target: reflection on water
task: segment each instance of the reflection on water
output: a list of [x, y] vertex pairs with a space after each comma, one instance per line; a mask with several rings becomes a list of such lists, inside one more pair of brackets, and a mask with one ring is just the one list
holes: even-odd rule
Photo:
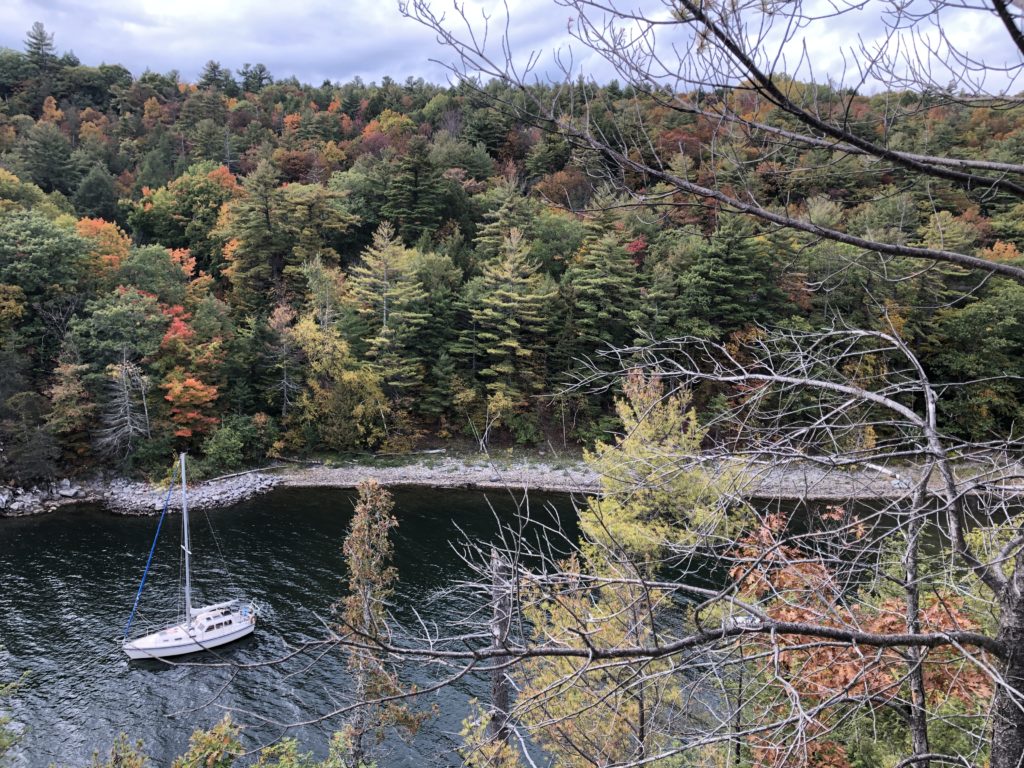
[[[314, 719], [344, 701], [347, 681], [344, 660], [335, 652], [314, 660], [309, 654], [287, 664], [240, 671], [225, 667], [129, 662], [118, 647], [156, 524], [156, 518], [121, 518], [87, 506], [40, 517], [0, 521], [0, 681], [29, 673], [13, 701], [13, 716], [25, 734], [12, 762], [16, 766], [85, 766], [94, 750], [105, 750], [120, 730], [142, 740], [156, 765], [165, 765], [185, 748], [192, 728], [212, 726], [229, 708], [243, 724], [250, 747], [287, 733], [298, 737], [304, 748], [322, 756], [337, 720], [285, 730], [285, 724]], [[218, 650], [226, 661], [250, 663], [276, 659], [303, 642], [319, 639], [343, 584], [341, 545], [351, 515], [353, 492], [321, 489], [286, 489], [211, 514], [215, 537], [201, 511], [192, 517], [196, 602], [245, 594], [264, 605], [256, 635]], [[411, 606], [442, 626], [469, 609], [451, 596], [428, 602], [430, 596], [466, 572], [453, 547], [464, 534], [485, 540], [496, 535], [496, 517], [510, 519], [516, 506], [505, 492], [396, 489], [396, 560], [401, 586], [395, 598], [397, 614], [411, 616]], [[381, 766], [459, 764], [453, 752], [468, 697], [486, 692], [486, 680], [467, 679], [425, 701], [439, 711], [411, 744], [391, 744]], [[143, 622], [173, 610], [180, 595], [178, 517], [166, 521], [140, 608]], [[562, 516], [569, 526], [574, 525], [569, 497], [531, 494], [530, 507], [535, 516]], [[409, 670], [406, 681], [417, 682], [416, 670]]]

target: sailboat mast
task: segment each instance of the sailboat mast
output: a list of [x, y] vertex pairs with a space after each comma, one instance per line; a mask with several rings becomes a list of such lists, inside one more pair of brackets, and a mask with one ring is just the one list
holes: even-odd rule
[[180, 461], [182, 508], [182, 522], [183, 526], [182, 537], [182, 547], [184, 551], [185, 580], [184, 587], [186, 618], [186, 626], [191, 625], [192, 619], [192, 612], [190, 566], [190, 543], [185, 461], [186, 454], [182, 452], [179, 457]]

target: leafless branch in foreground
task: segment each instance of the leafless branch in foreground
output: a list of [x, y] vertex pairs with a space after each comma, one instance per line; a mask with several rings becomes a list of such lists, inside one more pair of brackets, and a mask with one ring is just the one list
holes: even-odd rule
[[[766, 3], [755, 0], [725, 3], [652, 0], [629, 6], [610, 0], [553, 0], [577, 51], [555, 51], [550, 61], [539, 51], [518, 51], [509, 36], [509, 15], [478, 17], [467, 5], [456, 3], [450, 13], [431, 0], [401, 0], [401, 12], [430, 28], [453, 57], [446, 65], [456, 79], [475, 85], [492, 78], [513, 87], [515, 98], [483, 91], [519, 118], [564, 136], [581, 154], [602, 158], [588, 169], [626, 192], [638, 206], [704, 206], [715, 214], [731, 212], [848, 247], [864, 263], [895, 258], [944, 263], [1024, 281], [1023, 267], [943, 244], [904, 242], [839, 221], [814, 221], [795, 181], [781, 201], [766, 199], [758, 177], [765, 166], [809, 179], [837, 164], [856, 174], [868, 168], [892, 176], [903, 189], [946, 185], [966, 193], [980, 204], [1024, 198], [1024, 165], [1009, 158], [975, 158], [944, 151], [908, 151], [898, 129], [903, 121], [932, 109], [999, 110], [1020, 106], [1020, 99], [1006, 95], [1018, 89], [1024, 63], [1021, 9], [1002, 2], [851, 0], [822, 4], [806, 2]], [[597, 58], [630, 88], [635, 109], [608, 104], [581, 83], [590, 73], [576, 68], [580, 50]], [[645, 122], [651, 103], [684, 117], [685, 135], [674, 146]], [[869, 22], [865, 36], [851, 38], [828, 64], [813, 60], [822, 38], [833, 39], [836, 30]], [[958, 31], [973, 26], [988, 31], [986, 51], [971, 50]], [[865, 95], [877, 95], [866, 115]], [[1004, 51], [991, 41], [1006, 40]]]
[[[657, 421], [679, 391], [715, 386], [728, 404], [713, 424], [716, 443], [688, 455], [676, 431], [635, 444], [622, 435], [604, 481], [605, 492], [579, 508], [585, 538], [577, 548], [551, 532], [530, 545], [522, 536], [508, 536], [501, 554], [482, 543], [465, 552], [475, 576], [453, 587], [481, 609], [456, 619], [446, 631], [417, 632], [394, 624], [388, 637], [354, 633], [345, 641], [364, 650], [437, 668], [439, 679], [470, 666], [509, 679], [516, 692], [502, 708], [502, 726], [475, 742], [477, 764], [501, 764], [518, 740], [544, 749], [561, 765], [640, 766], [682, 755], [696, 763], [727, 759], [759, 765], [841, 765], [851, 738], [894, 720], [907, 736], [898, 758], [905, 764], [1017, 765], [1024, 752], [1022, 584], [1021, 469], [1011, 458], [1018, 445], [966, 444], [940, 432], [935, 411], [941, 396], [903, 340], [889, 334], [840, 330], [813, 334], [763, 332], [742, 345], [723, 346], [690, 337], [609, 352], [616, 366], [598, 365], [579, 387], [609, 387], [616, 376], [641, 377], [663, 386], [660, 402], [645, 401], [644, 418]], [[770, 485], [780, 496], [801, 497], [798, 479], [810, 473], [845, 490], [830, 504], [793, 504], [758, 497]], [[497, 634], [494, 628], [495, 562], [507, 562], [509, 611]], [[661, 518], [624, 520], [628, 510], [653, 505]], [[952, 739], [964, 753], [952, 758], [934, 746]]]

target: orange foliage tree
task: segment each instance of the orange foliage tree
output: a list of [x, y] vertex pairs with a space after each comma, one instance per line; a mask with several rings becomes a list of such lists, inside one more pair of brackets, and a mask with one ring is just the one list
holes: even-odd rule
[[209, 432], [220, 420], [210, 414], [218, 395], [218, 388], [206, 384], [197, 377], [179, 368], [171, 372], [160, 387], [166, 392], [164, 398], [170, 405], [170, 419], [175, 427], [174, 436], [188, 438]]
[[98, 218], [82, 218], [76, 224], [76, 229], [79, 235], [90, 241], [90, 257], [93, 262], [93, 268], [103, 275], [116, 271], [120, 265], [128, 256], [131, 245], [130, 239], [126, 233], [115, 224]]

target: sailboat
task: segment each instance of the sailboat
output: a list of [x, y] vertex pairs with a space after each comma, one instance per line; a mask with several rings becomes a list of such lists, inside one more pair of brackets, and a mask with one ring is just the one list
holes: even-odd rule
[[[192, 606], [191, 579], [191, 558], [185, 462], [185, 453], [180, 456], [182, 519], [182, 549], [184, 553], [184, 620], [154, 632], [130, 640], [128, 635], [149, 568], [156, 542], [155, 538], [122, 644], [123, 651], [132, 659], [161, 658], [183, 655], [211, 649], [234, 641], [253, 633], [256, 623], [256, 603], [235, 599], [196, 608]], [[158, 523], [157, 536], [161, 527]]]

